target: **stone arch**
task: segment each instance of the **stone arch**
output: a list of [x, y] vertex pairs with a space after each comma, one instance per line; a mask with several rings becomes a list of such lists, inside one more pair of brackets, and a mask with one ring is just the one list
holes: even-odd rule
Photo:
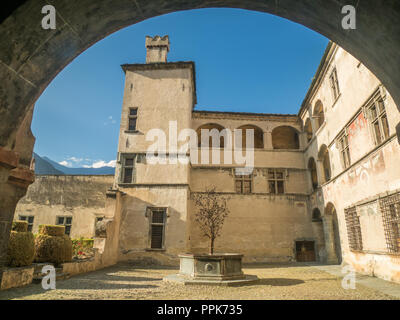
[[[207, 123], [198, 127], [196, 131], [198, 140], [198, 147], [202, 147], [202, 141], [201, 130], [204, 129], [211, 130], [215, 129], [218, 130], [219, 136], [219, 147], [222, 148], [225, 146], [225, 136], [221, 133], [225, 128], [221, 125], [214, 123]], [[209, 141], [208, 147], [212, 147], [213, 145], [212, 133], [210, 131]]]
[[278, 126], [272, 130], [272, 141], [273, 149], [299, 149], [300, 146], [299, 141], [299, 136], [298, 131], [294, 128], [290, 126]]
[[308, 161], [308, 163], [307, 167], [310, 171], [311, 177], [311, 182], [313, 190], [316, 190], [318, 186], [318, 177], [316, 163], [313, 157], [310, 157]]
[[[40, 27], [42, 2], [34, 0], [13, 1], [12, 7], [5, 11], [1, 11], [0, 40], [2, 47], [1, 53], [0, 76], [3, 89], [0, 93], [0, 150], [14, 166], [20, 168], [18, 153], [15, 149], [17, 133], [28, 111], [56, 75], [77, 56], [93, 44], [116, 31], [149, 18], [177, 11], [211, 7], [232, 7], [270, 13], [301, 24], [329, 38], [347, 51], [371, 70], [388, 90], [400, 111], [400, 64], [398, 64], [398, 52], [400, 52], [400, 8], [396, 0], [376, 2], [366, 1], [358, 3], [357, 32], [352, 32], [339, 27], [343, 18], [342, 3], [335, 0], [317, 0], [313, 5], [295, 0], [279, 1], [237, 0], [222, 0], [215, 2], [202, 0], [174, 1], [151, 0], [144, 2], [120, 0], [84, 0], [77, 2], [57, 2], [57, 11], [63, 18], [56, 30], [46, 30], [46, 37]], [[0, 237], [0, 247], [6, 247], [9, 235], [10, 218], [16, 203], [27, 190], [10, 190], [0, 196], [0, 223], [5, 226], [5, 231]], [[10, 173], [8, 167], [2, 170], [1, 175], [5, 182]], [[396, 126], [399, 142], [400, 140], [400, 122]], [[22, 159], [26, 163], [30, 161], [31, 156], [27, 159]], [[0, 251], [0, 261], [5, 257]]]
[[320, 208], [314, 208], [312, 212], [312, 222], [322, 222], [322, 218], [321, 213], [319, 209]]
[[241, 131], [242, 143], [242, 149], [246, 148], [246, 130], [249, 129], [253, 129], [254, 131], [254, 148], [259, 149], [260, 149], [264, 148], [263, 133], [262, 129], [254, 125], [247, 124], [249, 125], [243, 125], [237, 128], [236, 130], [240, 130]]
[[315, 104], [313, 111], [313, 118], [315, 119], [316, 129], [317, 130], [322, 126], [325, 121], [325, 117], [323, 104], [322, 104], [321, 100], [318, 100]]
[[[328, 262], [334, 262], [340, 264], [342, 261], [342, 254], [340, 238], [340, 233], [338, 220], [336, 208], [332, 202], [328, 202], [325, 208], [324, 213], [324, 232], [326, 241], [325, 245], [327, 250], [328, 258]], [[331, 250], [331, 252], [328, 251]]]
[[313, 136], [313, 132], [312, 127], [311, 120], [312, 119], [308, 118], [307, 119], [304, 126], [304, 132], [306, 133], [307, 143], [311, 141]]
[[[396, 104], [400, 107], [400, 66], [398, 62], [398, 53], [400, 49], [400, 34], [398, 24], [400, 17], [400, 9], [397, 2], [393, 0], [380, 3], [360, 2], [357, 8], [363, 14], [357, 15], [357, 32], [350, 32], [339, 27], [343, 18], [342, 5], [334, 0], [318, 1], [311, 6], [306, 3], [290, 0], [282, 2], [249, 0], [222, 0], [217, 3], [203, 0], [173, 1], [150, 0], [145, 2], [140, 2], [121, 0], [83, 0], [78, 3], [57, 3], [57, 12], [64, 18], [59, 23], [57, 31], [46, 31], [47, 36], [43, 37], [43, 30], [39, 30], [38, 24], [41, 18], [42, 3], [35, 0], [15, 1], [11, 10], [2, 12], [1, 23], [2, 62], [3, 66], [0, 70], [3, 90], [0, 97], [0, 146], [10, 148], [15, 138], [15, 133], [30, 105], [34, 104], [36, 100], [51, 81], [69, 62], [93, 44], [116, 31], [149, 18], [177, 11], [211, 7], [232, 7], [270, 13], [301, 24], [329, 38], [351, 54], [375, 74], [392, 95]], [[385, 38], [370, 35], [385, 34]]]
[[323, 171], [323, 182], [326, 182], [330, 180], [332, 171], [331, 170], [331, 166], [329, 150], [325, 144], [324, 144], [320, 147], [318, 155], [318, 160], [321, 162]]

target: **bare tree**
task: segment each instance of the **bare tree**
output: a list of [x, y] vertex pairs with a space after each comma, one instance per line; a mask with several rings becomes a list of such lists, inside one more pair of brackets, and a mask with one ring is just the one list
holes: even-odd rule
[[200, 226], [201, 231], [203, 232], [203, 236], [210, 238], [210, 254], [212, 255], [214, 252], [214, 247], [215, 239], [220, 236], [220, 234], [224, 221], [227, 216], [229, 212], [227, 205], [227, 201], [215, 192], [216, 188], [214, 187], [208, 187], [204, 193], [197, 193], [193, 194], [194, 203], [198, 210], [195, 215], [195, 220]]

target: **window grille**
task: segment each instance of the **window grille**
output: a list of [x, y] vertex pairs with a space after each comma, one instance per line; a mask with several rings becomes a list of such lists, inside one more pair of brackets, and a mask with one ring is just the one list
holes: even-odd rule
[[359, 217], [358, 218], [356, 207], [352, 207], [352, 208], [345, 209], [345, 217], [347, 228], [349, 246], [351, 250], [360, 251], [363, 249], [361, 227]]
[[394, 253], [400, 253], [400, 193], [392, 195], [379, 200], [380, 209], [382, 214], [383, 223], [385, 235], [387, 248], [389, 252]]

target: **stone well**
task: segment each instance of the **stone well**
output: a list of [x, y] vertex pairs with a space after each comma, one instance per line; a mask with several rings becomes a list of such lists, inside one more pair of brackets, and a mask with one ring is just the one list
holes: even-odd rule
[[179, 282], [183, 284], [221, 285], [232, 285], [253, 282], [258, 280], [257, 276], [245, 275], [242, 270], [242, 254], [237, 254], [226, 253], [222, 254], [215, 254], [211, 255], [207, 254], [183, 254], [179, 255], [180, 261], [180, 270], [178, 274], [169, 275], [164, 278], [165, 281], [170, 281]]

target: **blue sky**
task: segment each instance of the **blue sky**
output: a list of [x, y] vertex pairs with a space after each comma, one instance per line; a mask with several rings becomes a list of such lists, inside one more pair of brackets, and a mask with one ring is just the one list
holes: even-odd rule
[[174, 13], [150, 19], [121, 30], [100, 41], [79, 56], [56, 77], [37, 101], [32, 126], [32, 130], [36, 138], [35, 152], [72, 167], [110, 165], [116, 157], [124, 81], [124, 74], [119, 65], [126, 63], [145, 63], [145, 35], [169, 35], [171, 44], [167, 61], [195, 61], [198, 100], [196, 110], [211, 110], [274, 113], [297, 113], [328, 43], [328, 39], [309, 29], [279, 17], [268, 14], [238, 9], [200, 9]]

